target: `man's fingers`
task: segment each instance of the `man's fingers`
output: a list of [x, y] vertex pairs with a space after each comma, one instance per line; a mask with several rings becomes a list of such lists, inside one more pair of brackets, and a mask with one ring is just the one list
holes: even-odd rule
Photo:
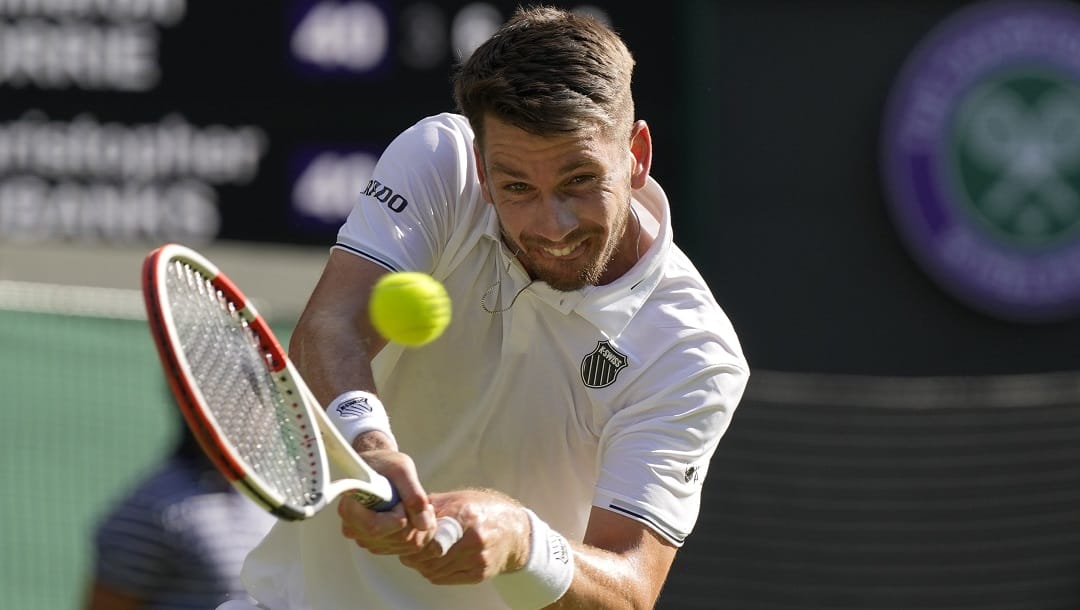
[[338, 513], [347, 529], [356, 534], [369, 537], [380, 537], [392, 535], [408, 527], [409, 523], [407, 516], [403, 508], [399, 505], [389, 511], [374, 513], [357, 501], [347, 496], [342, 498], [338, 505]]
[[425, 491], [420, 483], [413, 461], [407, 454], [387, 451], [370, 451], [362, 456], [378, 471], [391, 480], [399, 493], [400, 503], [413, 527], [419, 530], [433, 531], [436, 527], [434, 510]]
[[434, 508], [431, 504], [424, 502], [416, 502], [409, 505], [405, 505], [405, 512], [408, 513], [409, 522], [418, 530], [431, 531], [435, 530], [436, 526], [436, 520]]

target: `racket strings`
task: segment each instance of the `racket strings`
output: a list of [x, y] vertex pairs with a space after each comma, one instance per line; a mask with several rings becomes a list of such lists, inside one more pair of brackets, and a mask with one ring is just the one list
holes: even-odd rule
[[191, 266], [177, 261], [171, 266], [166, 282], [170, 305], [183, 351], [208, 409], [223, 436], [232, 446], [247, 468], [253, 471], [289, 505], [304, 506], [318, 502], [324, 476], [309, 422], [303, 409], [295, 409], [296, 398], [285, 394], [267, 365], [271, 356], [261, 343], [258, 335], [231, 300], [215, 287], [211, 281]]

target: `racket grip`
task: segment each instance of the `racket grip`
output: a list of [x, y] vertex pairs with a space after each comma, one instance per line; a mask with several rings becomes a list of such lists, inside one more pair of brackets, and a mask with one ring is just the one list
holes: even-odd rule
[[395, 486], [391, 484], [389, 487], [391, 496], [389, 499], [379, 504], [372, 506], [371, 509], [377, 512], [385, 512], [390, 510], [396, 506], [400, 501], [400, 496]]

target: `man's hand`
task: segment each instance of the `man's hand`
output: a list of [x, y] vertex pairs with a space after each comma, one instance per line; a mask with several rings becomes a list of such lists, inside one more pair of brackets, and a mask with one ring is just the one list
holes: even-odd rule
[[338, 512], [342, 520], [342, 533], [362, 547], [376, 554], [389, 555], [407, 555], [416, 553], [425, 548], [434, 536], [436, 528], [435, 510], [419, 481], [413, 461], [408, 455], [392, 450], [378, 449], [363, 452], [362, 457], [375, 470], [388, 478], [398, 491], [401, 502], [390, 511], [382, 512], [372, 511], [356, 500], [346, 495], [338, 502]]
[[431, 494], [431, 502], [437, 515], [457, 518], [464, 530], [464, 536], [442, 556], [437, 544], [430, 544], [415, 553], [401, 554], [401, 564], [414, 569], [434, 584], [467, 584], [481, 582], [505, 571], [512, 571], [522, 568], [528, 556], [530, 531], [529, 519], [522, 506], [512, 499], [494, 490], [469, 489], [453, 492]]

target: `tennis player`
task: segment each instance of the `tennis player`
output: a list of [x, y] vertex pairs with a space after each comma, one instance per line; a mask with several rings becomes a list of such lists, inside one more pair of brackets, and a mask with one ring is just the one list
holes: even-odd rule
[[[673, 241], [669, 204], [662, 188], [649, 174], [653, 150], [649, 126], [636, 118], [631, 94], [632, 56], [617, 34], [595, 19], [551, 8], [533, 7], [520, 10], [463, 64], [453, 82], [459, 113], [426, 117], [400, 134], [384, 152], [367, 189], [346, 221], [291, 341], [290, 353], [336, 423], [366, 459], [395, 483], [404, 502], [389, 513], [373, 513], [349, 498], [307, 522], [277, 524], [245, 562], [244, 581], [260, 604], [273, 610], [422, 609], [650, 608], [655, 604], [677, 551], [695, 526], [708, 464], [742, 396], [749, 373], [734, 330], [697, 270]], [[453, 320], [441, 338], [419, 349], [388, 344], [372, 331], [365, 308], [372, 285], [381, 274], [403, 270], [427, 271], [444, 283], [453, 300]], [[431, 543], [437, 516], [456, 517], [466, 530], [445, 556]]]

